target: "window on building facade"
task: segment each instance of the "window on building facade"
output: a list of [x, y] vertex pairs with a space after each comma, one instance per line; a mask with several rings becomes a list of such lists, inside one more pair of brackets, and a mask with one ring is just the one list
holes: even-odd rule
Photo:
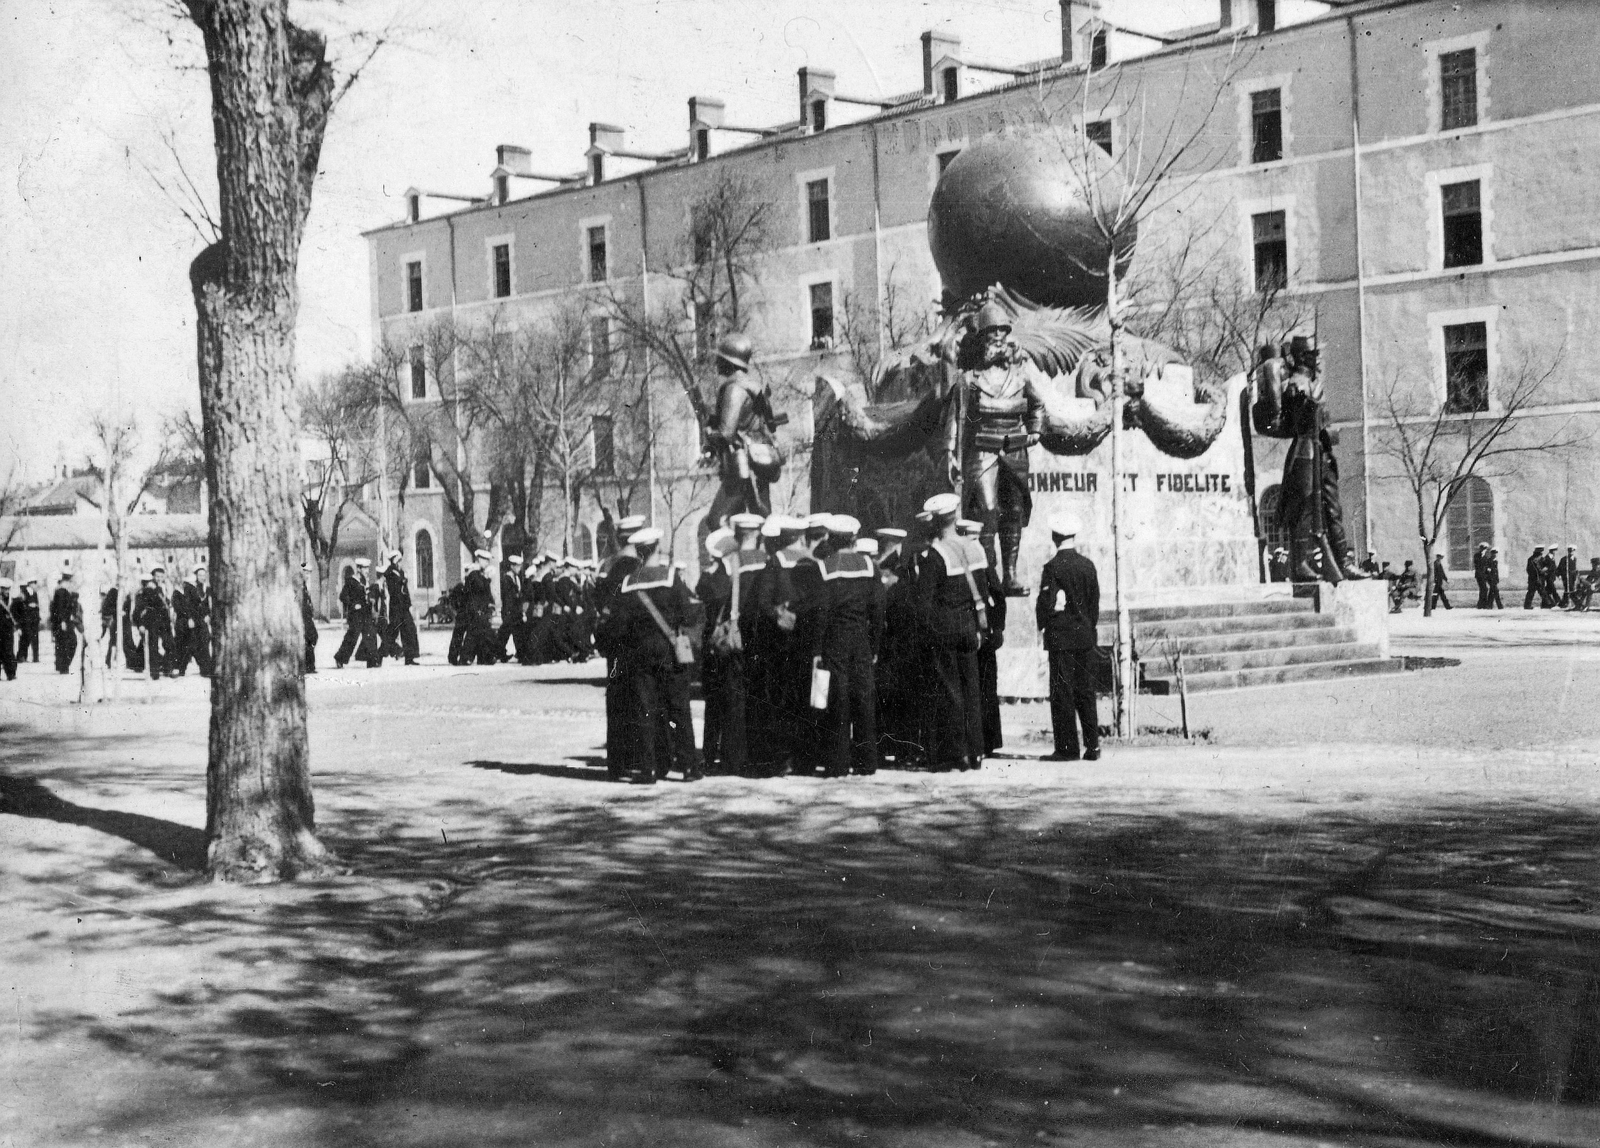
[[436, 586], [434, 564], [433, 541], [430, 533], [426, 528], [417, 530], [414, 544], [415, 578], [417, 589], [430, 590]]
[[604, 181], [604, 154], [597, 153], [590, 157], [590, 180], [592, 185], [597, 185]]
[[1089, 69], [1094, 70], [1106, 67], [1108, 62], [1108, 38], [1107, 33], [1104, 29], [1093, 32], [1090, 38]]
[[1276, 28], [1276, 0], [1258, 0], [1257, 7], [1257, 32], [1262, 33], [1273, 32]]
[[496, 175], [494, 179], [494, 197], [497, 204], [505, 204], [509, 199], [509, 177], [505, 175]]
[[703, 161], [710, 157], [711, 151], [709, 129], [701, 128], [695, 131], [695, 146], [696, 158]]
[[421, 261], [407, 261], [406, 269], [407, 310], [411, 312], [419, 312], [423, 310], [423, 288], [422, 265]]
[[494, 292], [495, 298], [506, 298], [512, 294], [511, 267], [511, 250], [509, 244], [497, 244], [492, 248], [493, 262]]
[[597, 378], [604, 379], [610, 376], [612, 369], [611, 325], [608, 316], [598, 316], [591, 319], [589, 325], [589, 349], [592, 373]]
[[1474, 180], [1440, 186], [1443, 221], [1443, 264], [1445, 268], [1477, 265], [1483, 263], [1483, 236], [1480, 182]]
[[1476, 49], [1468, 48], [1439, 54], [1441, 106], [1441, 130], [1452, 130], [1474, 126], [1478, 123]]
[[588, 227], [587, 233], [589, 278], [591, 282], [603, 282], [608, 278], [607, 257], [607, 244], [606, 229], [604, 225]]
[[833, 294], [832, 283], [815, 283], [809, 287], [810, 329], [811, 336], [810, 345], [813, 350], [831, 348], [834, 330]]
[[1251, 163], [1272, 162], [1283, 158], [1282, 108], [1281, 89], [1274, 88], [1250, 93], [1251, 113]]
[[591, 435], [593, 450], [593, 470], [597, 476], [610, 476], [615, 474], [615, 449], [614, 420], [611, 415], [596, 415], [591, 418]]
[[827, 129], [827, 100], [819, 99], [811, 102], [811, 127], [814, 132], [821, 132]]
[[419, 449], [414, 460], [412, 470], [412, 485], [416, 490], [429, 489], [432, 484], [432, 475], [429, 452], [427, 447]]
[[808, 240], [813, 243], [825, 241], [831, 238], [831, 227], [829, 205], [829, 181], [825, 178], [807, 182], [806, 187], [807, 219], [808, 225]]
[[415, 346], [410, 349], [408, 357], [410, 381], [410, 391], [412, 400], [421, 400], [427, 398], [427, 391], [426, 368], [423, 350], [422, 346]]
[[1089, 122], [1085, 126], [1085, 134], [1088, 141], [1099, 147], [1108, 155], [1113, 155], [1113, 136], [1111, 120], [1098, 120]]
[[953, 67], [944, 69], [942, 73], [942, 92], [944, 102], [955, 102], [959, 97], [959, 70]]
[[420, 220], [420, 195], [413, 194], [407, 196], [407, 216], [408, 222], [415, 223]]
[[1463, 571], [1471, 568], [1473, 556], [1481, 542], [1494, 547], [1493, 494], [1488, 482], [1478, 476], [1469, 476], [1466, 482], [1458, 491], [1447, 508], [1446, 519], [1447, 562], [1449, 569]]
[[1286, 214], [1283, 210], [1252, 215], [1252, 226], [1255, 288], [1259, 292], [1282, 290], [1288, 283], [1288, 260]]
[[1446, 392], [1446, 410], [1451, 413], [1468, 413], [1487, 410], [1489, 381], [1487, 327], [1483, 321], [1443, 327]]

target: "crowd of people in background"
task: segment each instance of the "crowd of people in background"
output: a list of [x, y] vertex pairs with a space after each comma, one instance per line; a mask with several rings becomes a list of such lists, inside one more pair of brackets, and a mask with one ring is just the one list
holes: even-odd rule
[[[1600, 589], [1600, 557], [1591, 558], [1586, 569], [1574, 545], [1568, 545], [1563, 555], [1557, 546], [1536, 546], [1525, 563], [1526, 589], [1523, 606], [1527, 611], [1536, 608], [1586, 611], [1592, 608], [1595, 592]], [[1435, 554], [1430, 586], [1414, 560], [1405, 560], [1401, 569], [1395, 572], [1390, 562], [1380, 561], [1371, 549], [1359, 566], [1363, 572], [1388, 582], [1390, 612], [1399, 614], [1407, 602], [1421, 602], [1426, 589], [1431, 595], [1430, 608], [1454, 609], [1449, 596], [1449, 575], [1442, 555]], [[1481, 541], [1472, 555], [1473, 575], [1477, 590], [1476, 609], [1504, 609], [1500, 592], [1501, 574], [1500, 549]], [[1269, 579], [1274, 582], [1289, 581], [1288, 549], [1280, 546], [1270, 552], [1268, 560]], [[1353, 551], [1347, 555], [1353, 561]]]

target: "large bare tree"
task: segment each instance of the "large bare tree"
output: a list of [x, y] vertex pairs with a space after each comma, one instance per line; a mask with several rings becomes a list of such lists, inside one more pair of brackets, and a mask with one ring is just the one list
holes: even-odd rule
[[332, 858], [315, 834], [305, 710], [299, 590], [291, 559], [299, 498], [293, 372], [299, 251], [330, 113], [360, 69], [338, 78], [324, 35], [291, 19], [287, 0], [184, 0], [183, 11], [200, 33], [209, 77], [217, 184], [217, 238], [192, 262], [190, 276], [197, 313], [197, 357], [210, 505], [210, 555], [215, 601], [216, 670], [212, 679], [207, 785], [208, 870], [213, 880], [270, 882], [327, 869]]
[[1516, 474], [1531, 458], [1564, 451], [1586, 440], [1570, 415], [1535, 415], [1532, 410], [1541, 405], [1544, 388], [1559, 369], [1564, 356], [1559, 349], [1547, 363], [1526, 358], [1494, 380], [1472, 363], [1447, 381], [1442, 395], [1431, 381], [1420, 381], [1396, 371], [1382, 384], [1378, 396], [1378, 424], [1372, 446], [1374, 455], [1388, 465], [1376, 480], [1403, 484], [1413, 499], [1425, 570], [1423, 615], [1433, 613], [1434, 553], [1452, 503], [1474, 479]]

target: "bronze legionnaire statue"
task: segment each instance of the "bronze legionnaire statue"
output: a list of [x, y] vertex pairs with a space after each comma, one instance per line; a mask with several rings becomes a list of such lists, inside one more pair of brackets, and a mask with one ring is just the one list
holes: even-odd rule
[[771, 512], [769, 485], [779, 477], [784, 460], [773, 439], [773, 432], [788, 419], [773, 413], [768, 389], [749, 372], [754, 347], [746, 336], [734, 334], [723, 339], [716, 352], [718, 373], [722, 377], [715, 425], [707, 430], [708, 447], [718, 458], [720, 486], [705, 519], [704, 532], [723, 526], [728, 515], [744, 512], [768, 516]]
[[1318, 350], [1304, 336], [1295, 336], [1278, 359], [1264, 346], [1252, 380], [1256, 390], [1251, 416], [1257, 433], [1290, 440], [1281, 485], [1278, 518], [1291, 537], [1290, 575], [1293, 581], [1360, 579], [1366, 576], [1350, 561], [1338, 485], [1338, 468], [1333, 452], [1337, 434], [1330, 427], [1318, 371]]
[[1006, 596], [1026, 596], [1028, 591], [1017, 578], [1017, 560], [1022, 532], [1031, 518], [1028, 449], [1039, 441], [1044, 419], [1044, 404], [1034, 379], [1037, 367], [1020, 353], [1011, 339], [1012, 321], [1005, 308], [991, 300], [979, 308], [970, 333], [958, 352], [959, 382], [948, 411], [947, 442], [951, 483], [963, 492], [963, 512], [982, 523], [982, 542], [990, 557], [991, 568], [1003, 571], [1003, 590]]

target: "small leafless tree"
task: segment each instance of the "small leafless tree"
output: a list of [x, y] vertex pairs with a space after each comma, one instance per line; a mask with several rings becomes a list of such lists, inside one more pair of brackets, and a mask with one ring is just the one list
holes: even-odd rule
[[876, 398], [873, 388], [883, 358], [893, 352], [928, 339], [934, 330], [935, 301], [916, 299], [904, 286], [895, 263], [887, 268], [879, 298], [868, 297], [854, 291], [844, 292], [835, 324], [835, 348], [847, 354], [849, 364], [870, 397]]
[[[1162, 122], [1150, 113], [1151, 92], [1138, 77], [1120, 64], [1087, 73], [1065, 101], [1041, 106], [1041, 120], [1060, 150], [1073, 190], [1085, 207], [1094, 238], [1083, 257], [1072, 257], [1080, 270], [1105, 282], [1105, 314], [1110, 330], [1114, 604], [1117, 617], [1117, 669], [1119, 684], [1116, 724], [1119, 737], [1132, 735], [1130, 704], [1134, 685], [1131, 625], [1120, 545], [1124, 437], [1122, 411], [1128, 395], [1124, 379], [1123, 344], [1128, 315], [1123, 286], [1138, 231], [1150, 218], [1184, 194], [1226, 157], [1228, 146], [1210, 134], [1212, 116], [1250, 54], [1236, 39], [1225, 57], [1213, 66], [1194, 53], [1181, 60], [1179, 81], [1169, 100], [1173, 110]], [[1121, 149], [1112, 154], [1089, 135], [1087, 124], [1107, 118], [1124, 106]]]
[[1528, 357], [1494, 381], [1463, 373], [1447, 379], [1443, 397], [1429, 384], [1395, 373], [1382, 385], [1377, 398], [1379, 426], [1373, 436], [1373, 454], [1390, 465], [1390, 473], [1373, 476], [1380, 481], [1403, 483], [1414, 500], [1425, 571], [1423, 605], [1424, 615], [1432, 615], [1435, 547], [1453, 501], [1473, 479], [1516, 474], [1530, 457], [1563, 452], [1586, 440], [1570, 416], [1531, 417], [1548, 382], [1558, 372], [1564, 353], [1559, 349], [1546, 364]]
[[757, 305], [759, 260], [772, 246], [773, 202], [755, 181], [730, 169], [722, 171], [708, 189], [690, 205], [688, 230], [669, 268], [641, 268], [651, 286], [648, 300], [642, 288], [638, 297], [613, 288], [607, 300], [619, 333], [642, 357], [644, 371], [671, 379], [685, 394], [703, 431], [714, 416], [715, 390], [714, 350], [721, 336], [746, 330]]
[[319, 458], [311, 460], [311, 470], [302, 483], [300, 502], [302, 524], [317, 572], [320, 600], [326, 611], [331, 569], [342, 529], [352, 512], [358, 508], [363, 487], [381, 477], [381, 454], [375, 441], [378, 422], [363, 370], [348, 367], [302, 387], [298, 395], [300, 431], [307, 441], [315, 444]]

